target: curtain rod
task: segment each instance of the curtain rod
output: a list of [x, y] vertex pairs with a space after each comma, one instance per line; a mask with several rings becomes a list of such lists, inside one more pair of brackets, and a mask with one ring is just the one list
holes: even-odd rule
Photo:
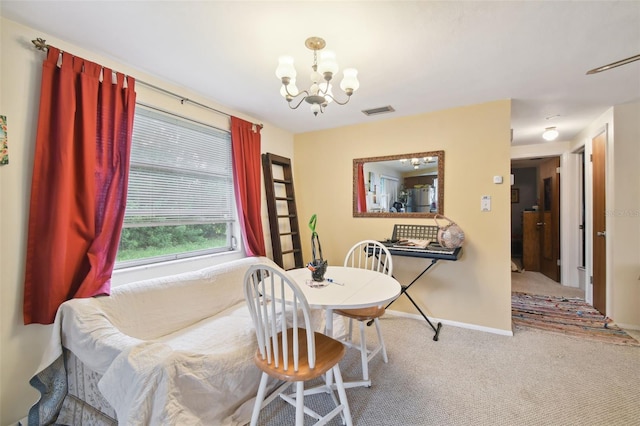
[[[135, 78], [136, 82], [143, 85], [155, 90], [180, 99], [181, 104], [190, 103], [200, 107], [228, 117], [229, 117], [230, 119], [231, 115], [227, 113], [211, 107], [178, 94], [157, 86]], [[38, 50], [42, 51], [46, 51], [49, 47], [45, 39], [39, 38], [34, 39], [36, 40], [32, 40], [34, 47]], [[263, 128], [263, 124], [252, 123], [256, 126]], [[64, 52], [61, 49], [60, 52]]]

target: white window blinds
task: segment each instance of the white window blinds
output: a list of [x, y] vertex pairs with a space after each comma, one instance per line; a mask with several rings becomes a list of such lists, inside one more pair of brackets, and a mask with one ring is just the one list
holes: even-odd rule
[[124, 227], [130, 227], [231, 222], [234, 216], [233, 180], [230, 133], [216, 128], [142, 108], [138, 106], [135, 114], [126, 212]]

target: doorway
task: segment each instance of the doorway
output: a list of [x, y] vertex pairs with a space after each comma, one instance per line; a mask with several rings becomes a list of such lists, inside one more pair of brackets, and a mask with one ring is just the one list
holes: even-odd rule
[[537, 225], [540, 234], [539, 239], [540, 272], [549, 278], [560, 283], [560, 176], [559, 170], [560, 162], [558, 157], [543, 160], [538, 167], [539, 206], [539, 221]]
[[511, 187], [511, 221], [512, 261], [515, 265], [527, 271], [539, 272], [556, 282], [560, 282], [560, 194], [559, 157], [520, 159], [511, 161], [511, 172], [513, 176], [513, 183]]

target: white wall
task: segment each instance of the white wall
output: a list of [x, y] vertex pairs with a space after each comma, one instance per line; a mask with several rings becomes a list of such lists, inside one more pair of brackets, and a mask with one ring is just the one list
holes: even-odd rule
[[611, 176], [612, 182], [608, 188], [612, 189], [611, 203], [607, 202], [607, 233], [615, 237], [610, 239], [611, 246], [611, 282], [612, 292], [607, 296], [611, 298], [611, 315], [618, 324], [630, 328], [640, 329], [640, 102], [615, 106], [613, 110], [613, 118], [615, 137], [612, 149]]
[[592, 259], [593, 235], [592, 220], [592, 167], [589, 158], [592, 151], [591, 139], [606, 128], [607, 133], [606, 156], [606, 220], [607, 240], [606, 244], [607, 266], [606, 314], [621, 326], [632, 329], [640, 329], [640, 169], [640, 103], [636, 102], [612, 107], [595, 120], [571, 142], [571, 152], [584, 147], [585, 153], [585, 167], [586, 243], [587, 300], [592, 303], [592, 285], [588, 282], [593, 270]]
[[515, 145], [510, 147], [510, 157], [512, 160], [539, 157], [552, 157], [559, 156], [566, 152], [569, 148], [571, 142], [565, 141], [558, 141], [556, 142], [528, 145]]
[[[587, 302], [593, 303], [593, 287], [589, 279], [592, 274], [593, 267], [592, 262], [592, 224], [593, 220], [592, 209], [592, 180], [593, 172], [590, 157], [592, 153], [592, 138], [606, 128], [608, 132], [608, 147], [613, 137], [613, 108], [610, 108], [594, 121], [575, 138], [571, 142], [569, 149], [572, 153], [584, 148], [585, 188], [585, 245], [586, 249], [585, 260], [586, 277], [585, 286], [585, 298]], [[579, 217], [576, 216], [569, 218], [569, 221], [578, 221]], [[611, 190], [607, 184], [607, 188], [608, 198]], [[610, 254], [607, 248], [607, 256], [610, 261]], [[607, 178], [608, 183], [611, 180]], [[607, 158], [609, 154], [607, 151]]]
[[[30, 40], [41, 36], [51, 44], [77, 55], [131, 75], [136, 78], [182, 95], [196, 101], [252, 122], [257, 120], [228, 109], [200, 96], [138, 71], [129, 66], [81, 49], [40, 31], [22, 26], [1, 17], [0, 82], [0, 115], [7, 115], [10, 165], [0, 166], [0, 326], [2, 331], [0, 339], [1, 356], [0, 361], [0, 425], [9, 425], [26, 416], [28, 409], [40, 395], [27, 383], [38, 365], [51, 331], [52, 326], [34, 325], [23, 326], [22, 307], [28, 210], [40, 85], [41, 67], [45, 54], [34, 49]], [[114, 285], [148, 277], [181, 272], [244, 256], [241, 251], [231, 254], [205, 257], [195, 260], [176, 261], [159, 268], [149, 266], [115, 272], [113, 280]], [[229, 128], [229, 118], [191, 104], [183, 105], [177, 100], [137, 84], [138, 100], [183, 115], [188, 115], [221, 128]], [[262, 151], [293, 158], [293, 135], [263, 122], [262, 139]], [[266, 206], [263, 201], [262, 215], [265, 226], [267, 251], [271, 254]]]

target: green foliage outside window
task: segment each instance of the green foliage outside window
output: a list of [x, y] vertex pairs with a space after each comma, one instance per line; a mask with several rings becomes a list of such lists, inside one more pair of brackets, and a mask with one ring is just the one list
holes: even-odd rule
[[227, 223], [222, 223], [210, 224], [134, 227], [123, 228], [117, 256], [117, 262], [126, 261], [200, 250], [228, 247], [227, 236]]

